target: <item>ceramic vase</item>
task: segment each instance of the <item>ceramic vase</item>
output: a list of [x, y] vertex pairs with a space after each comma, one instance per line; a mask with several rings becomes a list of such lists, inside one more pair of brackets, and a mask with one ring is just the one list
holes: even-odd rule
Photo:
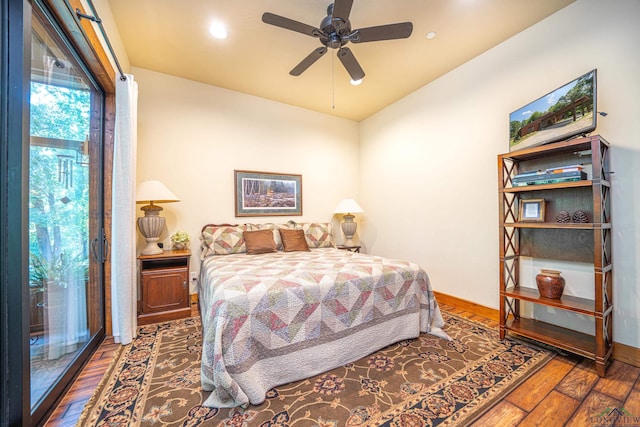
[[554, 299], [560, 299], [564, 290], [565, 284], [565, 279], [560, 275], [561, 271], [553, 270], [541, 269], [540, 273], [536, 275], [536, 282], [540, 295], [543, 297]]

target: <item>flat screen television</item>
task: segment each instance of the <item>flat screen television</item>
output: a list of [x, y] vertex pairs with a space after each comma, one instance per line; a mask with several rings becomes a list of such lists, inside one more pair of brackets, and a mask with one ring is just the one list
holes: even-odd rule
[[568, 139], [578, 135], [590, 133], [596, 129], [596, 68], [528, 104], [514, 111], [509, 115], [510, 131], [509, 151], [536, 146]]

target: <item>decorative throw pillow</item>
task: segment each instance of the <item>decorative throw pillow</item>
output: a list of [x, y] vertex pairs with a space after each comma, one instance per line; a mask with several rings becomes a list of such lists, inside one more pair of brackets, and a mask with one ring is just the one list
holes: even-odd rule
[[249, 231], [244, 231], [244, 236], [247, 254], [258, 254], [276, 252], [277, 250], [276, 242], [274, 240], [273, 231], [268, 229], [263, 230]]
[[284, 252], [299, 251], [309, 251], [309, 248], [303, 230], [287, 229], [278, 229], [281, 236], [283, 244]]
[[211, 225], [204, 228], [200, 236], [201, 244], [201, 260], [212, 255], [223, 255], [246, 252], [245, 240], [243, 234], [247, 228], [245, 225], [229, 226], [219, 226]]
[[334, 247], [335, 245], [332, 233], [332, 228], [331, 223], [302, 223], [301, 225], [305, 235], [309, 247], [314, 248], [319, 248]]
[[264, 224], [247, 224], [250, 231], [261, 230], [271, 230], [273, 234], [273, 238], [276, 244], [277, 250], [282, 250], [282, 242], [280, 234], [278, 231], [279, 226], [273, 223], [266, 223]]

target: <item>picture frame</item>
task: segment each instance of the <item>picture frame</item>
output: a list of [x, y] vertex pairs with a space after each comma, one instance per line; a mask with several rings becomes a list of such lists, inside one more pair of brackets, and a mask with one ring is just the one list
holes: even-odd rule
[[545, 199], [528, 199], [526, 200], [520, 200], [519, 207], [519, 222], [545, 222]]
[[302, 174], [292, 174], [252, 171], [239, 170], [234, 170], [235, 196], [235, 217], [256, 216], [302, 216]]

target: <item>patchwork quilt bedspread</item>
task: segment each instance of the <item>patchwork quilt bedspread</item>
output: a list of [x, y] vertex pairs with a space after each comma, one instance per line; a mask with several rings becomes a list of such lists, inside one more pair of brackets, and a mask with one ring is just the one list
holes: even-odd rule
[[204, 405], [215, 407], [231, 407], [262, 403], [269, 388], [308, 377], [359, 359], [394, 342], [415, 337], [422, 331], [450, 339], [441, 328], [444, 323], [425, 271], [414, 263], [323, 247], [305, 252], [279, 252], [256, 255], [238, 254], [207, 257], [202, 261], [199, 294], [203, 327], [203, 344], [201, 377], [203, 389], [211, 392]]

